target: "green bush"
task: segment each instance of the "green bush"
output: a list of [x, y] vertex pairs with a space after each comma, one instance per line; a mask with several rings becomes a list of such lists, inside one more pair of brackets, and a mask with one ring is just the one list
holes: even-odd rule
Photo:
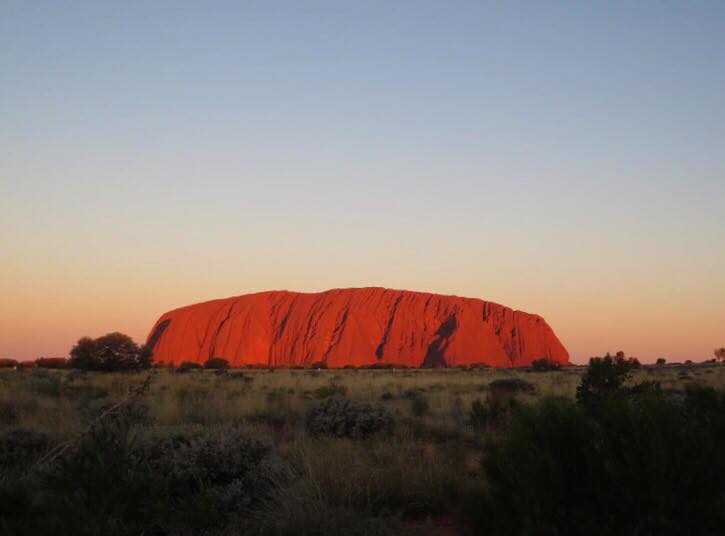
[[683, 397], [671, 397], [653, 384], [643, 384], [630, 388], [623, 387], [620, 379], [607, 374], [607, 386], [617, 383], [620, 387], [597, 399], [597, 405], [577, 404], [565, 399], [547, 398], [533, 406], [515, 406], [510, 431], [499, 443], [489, 446], [484, 463], [488, 491], [475, 506], [474, 523], [480, 533], [499, 535], [547, 534], [556, 535], [634, 535], [721, 534], [725, 526], [725, 396], [710, 389], [693, 388]]
[[[196, 495], [203, 493], [220, 513], [244, 510], [263, 498], [273, 482], [282, 475], [282, 465], [272, 453], [269, 445], [251, 436], [243, 429], [232, 427], [206, 427], [190, 425], [186, 426], [152, 428], [139, 437], [134, 448], [134, 455], [148, 463], [152, 471], [164, 481], [167, 493], [176, 502], [183, 503], [197, 501]], [[187, 504], [186, 508], [194, 508], [194, 504]]]
[[194, 534], [207, 534], [211, 529], [224, 527], [234, 515], [241, 514], [268, 494], [273, 481], [279, 481], [285, 469], [268, 446], [236, 428], [210, 428], [192, 427], [158, 428], [134, 432], [123, 417], [94, 427], [60, 457], [23, 478], [0, 480], [0, 533], [22, 536], [43, 534], [66, 535]]
[[631, 358], [625, 358], [621, 352], [616, 356], [607, 355], [603, 357], [595, 357], [591, 358], [586, 372], [576, 392], [576, 399], [578, 403], [591, 409], [600, 402], [614, 394], [620, 393], [631, 376], [631, 371], [639, 367], [639, 362]]
[[317, 405], [310, 408], [306, 415], [306, 430], [313, 435], [329, 435], [339, 437], [364, 438], [377, 433], [390, 432], [394, 426], [394, 421], [391, 413], [383, 407], [377, 407], [361, 402], [352, 400], [339, 396], [334, 396], [325, 399]]

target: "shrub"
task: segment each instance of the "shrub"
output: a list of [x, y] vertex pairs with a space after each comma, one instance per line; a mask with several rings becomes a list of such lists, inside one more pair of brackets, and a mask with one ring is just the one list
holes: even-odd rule
[[26, 380], [28, 388], [33, 392], [40, 395], [52, 397], [59, 397], [62, 388], [60, 375], [41, 369], [34, 369]]
[[326, 399], [317, 405], [310, 408], [306, 415], [306, 430], [313, 435], [329, 435], [339, 437], [363, 438], [377, 433], [390, 432], [394, 426], [394, 420], [389, 411], [381, 407], [374, 407], [368, 404], [338, 396], [333, 396]]
[[5, 358], [0, 358], [0, 368], [12, 368], [17, 366], [18, 365], [18, 361], [13, 359]]
[[248, 375], [241, 371], [231, 371], [226, 374], [225, 377], [230, 379], [241, 380], [246, 383], [250, 383], [254, 381], [254, 376]]
[[16, 402], [11, 400], [0, 400], [0, 425], [5, 426], [13, 425], [17, 422], [19, 415], [19, 410], [18, 406]]
[[475, 506], [478, 513], [472, 513], [478, 532], [495, 535], [554, 534], [719, 534], [725, 526], [725, 458], [721, 454], [725, 446], [725, 394], [707, 388], [689, 387], [682, 397], [663, 392], [657, 382], [645, 382], [629, 387], [623, 385], [632, 367], [622, 356], [592, 359], [578, 391], [578, 405], [566, 399], [547, 398], [532, 406], [514, 406], [510, 430], [500, 444], [490, 443], [484, 462], [488, 491]]
[[185, 361], [180, 364], [175, 370], [175, 372], [180, 373], [185, 373], [193, 371], [201, 370], [204, 368], [200, 364], [195, 362]]
[[536, 359], [532, 361], [532, 370], [536, 372], [542, 372], [560, 370], [560, 364], [547, 358], [542, 358], [540, 359]]
[[413, 399], [411, 403], [411, 410], [412, 414], [416, 417], [422, 417], [430, 413], [430, 406], [426, 398], [422, 396], [420, 396]]
[[54, 369], [59, 369], [64, 368], [68, 365], [69, 361], [68, 359], [59, 357], [42, 357], [34, 360], [34, 366], [41, 368]]
[[657, 366], [663, 366], [667, 363], [666, 362], [665, 358], [657, 358], [656, 363]]
[[252, 437], [244, 429], [229, 427], [178, 426], [152, 429], [138, 438], [134, 455], [148, 461], [152, 471], [162, 478], [172, 499], [181, 502], [191, 493], [202, 493], [223, 513], [248, 509], [253, 503], [262, 499], [273, 483], [283, 475], [283, 468], [279, 459], [274, 456], [269, 445]]
[[715, 359], [719, 361], [725, 361], [725, 347], [720, 347], [722, 348], [715, 349], [714, 352]]
[[508, 379], [501, 379], [495, 380], [489, 383], [489, 388], [490, 392], [515, 394], [525, 392], [529, 393], [535, 391], [535, 388], [533, 384], [517, 378], [510, 378]]
[[7, 474], [11, 472], [21, 472], [28, 468], [30, 464], [42, 456], [49, 448], [51, 444], [47, 435], [43, 433], [30, 429], [22, 428], [14, 428], [0, 432], [0, 474]]
[[406, 389], [402, 394], [402, 397], [409, 400], [413, 400], [421, 396], [426, 392], [423, 388], [416, 387]]
[[609, 353], [604, 357], [594, 357], [590, 359], [587, 371], [583, 377], [581, 383], [577, 388], [576, 397], [578, 403], [591, 408], [605, 398], [620, 391], [631, 375], [631, 371], [639, 366], [639, 361], [625, 358], [621, 352], [613, 358]]
[[64, 454], [45, 467], [37, 468], [30, 478], [12, 481], [0, 481], [0, 533], [21, 535], [50, 534], [68, 535], [189, 534], [205, 534], [228, 523], [234, 510], [241, 513], [267, 496], [272, 481], [282, 481], [284, 467], [268, 446], [236, 428], [173, 427], [146, 430], [135, 437], [125, 419], [117, 419], [94, 427]]
[[315, 390], [314, 394], [316, 398], [327, 398], [333, 396], [345, 396], [347, 392], [347, 388], [343, 385], [338, 384], [334, 382], [331, 382], [328, 384], [320, 387]]
[[212, 357], [207, 360], [204, 364], [204, 369], [218, 370], [228, 369], [230, 365], [228, 360], [220, 357]]
[[472, 403], [471, 410], [469, 416], [469, 423], [475, 430], [479, 431], [483, 430], [487, 427], [489, 418], [489, 412], [487, 406], [479, 399], [475, 399]]
[[98, 338], [82, 337], [70, 352], [69, 366], [76, 369], [111, 372], [116, 371], [128, 371], [145, 369], [151, 367], [151, 352], [145, 347], [137, 345], [130, 337], [119, 332], [113, 332]]

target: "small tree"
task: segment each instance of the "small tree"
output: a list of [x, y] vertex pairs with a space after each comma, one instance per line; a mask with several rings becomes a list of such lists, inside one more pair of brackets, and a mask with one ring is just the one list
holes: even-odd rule
[[715, 349], [714, 352], [715, 358], [719, 361], [725, 361], [725, 347], [720, 347], [722, 348]]
[[590, 359], [587, 371], [583, 377], [581, 383], [577, 388], [576, 397], [578, 403], [588, 407], [621, 390], [625, 383], [631, 377], [631, 371], [640, 367], [639, 361], [633, 358], [625, 358], [623, 352], [619, 352], [614, 358], [608, 353], [603, 357], [594, 357]]
[[204, 368], [207, 369], [216, 370], [225, 369], [229, 368], [230, 363], [226, 359], [219, 357], [210, 357], [204, 364]]
[[138, 370], [150, 367], [151, 363], [151, 352], [144, 346], [137, 345], [129, 336], [119, 332], [113, 332], [98, 338], [82, 337], [70, 352], [71, 358], [69, 364], [71, 368], [100, 371], [117, 371]]
[[666, 363], [666, 362], [665, 358], [659, 357], [661, 358], [657, 358], [656, 363], [656, 365], [660, 366], [664, 366]]

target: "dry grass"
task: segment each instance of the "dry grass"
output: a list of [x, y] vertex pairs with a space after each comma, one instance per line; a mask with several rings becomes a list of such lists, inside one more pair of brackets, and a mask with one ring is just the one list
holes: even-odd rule
[[[568, 367], [557, 371], [535, 373], [520, 369], [362, 370], [248, 370], [219, 375], [209, 371], [180, 374], [160, 369], [150, 372], [154, 377], [149, 395], [145, 399], [151, 418], [162, 425], [197, 423], [206, 425], [228, 423], [268, 423], [275, 429], [294, 424], [310, 405], [316, 402], [320, 388], [339, 385], [350, 398], [386, 406], [402, 420], [414, 419], [432, 428], [460, 427], [463, 434], [472, 401], [487, 397], [489, 383], [497, 379], [518, 378], [535, 385], [534, 393], [521, 395], [524, 400], [550, 395], [573, 397], [585, 367]], [[44, 431], [59, 438], [77, 433], [95, 412], [121, 398], [145, 378], [145, 374], [111, 374], [39, 369], [18, 371], [3, 368], [0, 372], [0, 429], [18, 426]], [[660, 382], [664, 389], [680, 390], [693, 383], [720, 388], [725, 387], [725, 366], [714, 364], [649, 366], [634, 372], [633, 381], [651, 380]], [[414, 416], [411, 401], [417, 397], [425, 398], [429, 408], [424, 415]]]
[[[573, 398], [585, 367], [568, 367], [558, 371], [540, 372], [494, 369], [454, 370], [248, 370], [217, 374], [211, 370], [179, 374], [162, 368], [139, 374], [87, 373], [63, 370], [0, 370], [0, 431], [24, 427], [45, 433], [57, 442], [75, 436], [106, 408], [122, 399], [151, 374], [151, 388], [141, 402], [149, 424], [170, 425], [193, 423], [207, 426], [244, 424], [257, 436], [270, 441], [292, 471], [292, 484], [280, 484], [275, 491], [274, 503], [256, 512], [255, 531], [260, 534], [403, 534], [438, 533], [436, 522], [456, 516], [463, 493], [485, 484], [480, 465], [482, 446], [497, 430], [480, 431], [468, 422], [474, 400], [488, 401], [491, 381], [516, 378], [534, 385], [533, 391], [514, 395], [526, 402], [550, 395]], [[387, 408], [396, 422], [394, 433], [363, 440], [307, 436], [303, 414], [328, 393], [343, 392], [350, 398]], [[692, 383], [725, 388], [725, 366], [711, 363], [698, 365], [648, 366], [635, 372], [632, 381], [659, 381], [664, 389], [681, 390]]]

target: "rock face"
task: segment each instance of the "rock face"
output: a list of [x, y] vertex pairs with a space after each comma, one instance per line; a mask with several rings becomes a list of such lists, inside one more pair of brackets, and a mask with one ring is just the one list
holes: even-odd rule
[[320, 293], [272, 291], [210, 301], [176, 309], [161, 316], [151, 331], [147, 341], [153, 352], [154, 361], [177, 365], [183, 361], [204, 362], [211, 357], [224, 357], [232, 366], [259, 365], [276, 367], [315, 366], [324, 363], [329, 367], [364, 366], [379, 363], [420, 367], [448, 367], [477, 364], [501, 367], [528, 366], [533, 359], [544, 358], [563, 364], [569, 363], [568, 353], [543, 318], [478, 299], [378, 288], [333, 289]]

